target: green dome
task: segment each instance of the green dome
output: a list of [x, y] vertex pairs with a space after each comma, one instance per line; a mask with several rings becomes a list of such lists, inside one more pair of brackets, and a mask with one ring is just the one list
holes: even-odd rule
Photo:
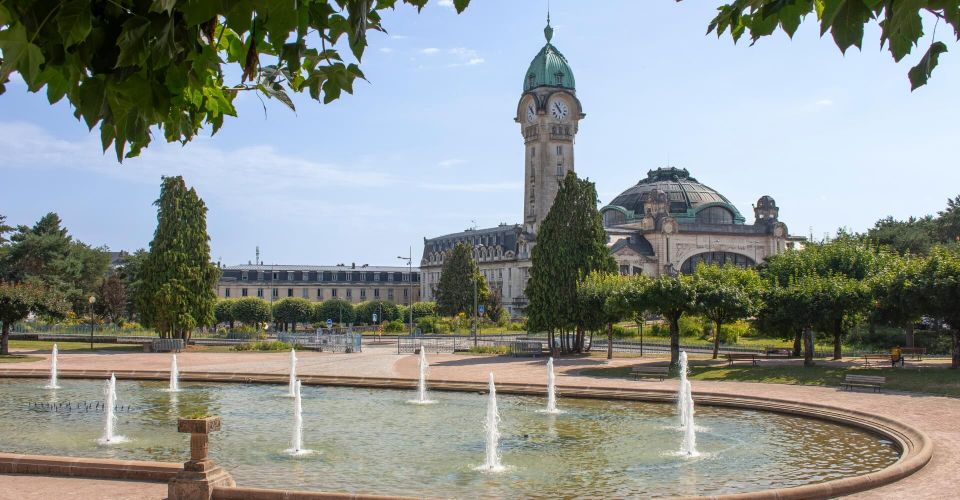
[[575, 90], [575, 82], [573, 73], [566, 59], [550, 42], [553, 32], [548, 20], [548, 24], [544, 31], [547, 42], [532, 61], [525, 75], [523, 90], [527, 91], [537, 87], [543, 86], [563, 88]]

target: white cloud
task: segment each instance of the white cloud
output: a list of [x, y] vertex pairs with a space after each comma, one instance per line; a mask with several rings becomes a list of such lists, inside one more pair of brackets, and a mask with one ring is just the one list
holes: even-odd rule
[[454, 4], [453, 0], [439, 0], [438, 5], [442, 7], [450, 8], [454, 8]]
[[427, 55], [435, 55], [439, 53], [441, 49], [433, 47], [428, 47], [430, 48], [425, 48], [420, 50], [420, 53]]
[[438, 165], [442, 167], [450, 167], [466, 163], [466, 160], [461, 159], [457, 158], [453, 158], [451, 159], [446, 159], [439, 162], [438, 161]]
[[484, 63], [486, 61], [482, 58], [472, 58], [465, 64], [470, 65], [475, 65]]
[[457, 62], [449, 63], [448, 67], [470, 66], [484, 63], [485, 59], [479, 56], [479, 54], [476, 50], [463, 47], [456, 47], [446, 50], [447, 53], [457, 59]]
[[394, 52], [394, 49], [387, 47], [381, 47], [379, 50], [380, 52], [389, 54], [390, 53]]
[[816, 100], [816, 105], [821, 106], [829, 106], [833, 105], [833, 101], [829, 99], [821, 99], [817, 101]]
[[102, 154], [96, 131], [80, 141], [67, 141], [52, 136], [45, 130], [33, 124], [20, 122], [0, 122], [0, 150], [4, 151], [4, 160], [0, 165], [0, 169], [45, 169], [52, 170], [71, 169], [89, 172], [93, 176], [102, 176], [139, 184], [159, 184], [160, 176], [183, 175], [188, 184], [196, 187], [204, 198], [249, 215], [264, 215], [267, 206], [270, 212], [297, 215], [325, 210], [324, 203], [316, 203], [319, 190], [342, 187], [382, 187], [401, 184], [406, 182], [390, 173], [364, 170], [284, 154], [271, 146], [254, 145], [232, 149], [217, 148], [209, 137], [199, 137], [185, 146], [167, 143], [159, 136], [136, 158], [126, 159], [122, 165], [118, 165], [112, 148]]

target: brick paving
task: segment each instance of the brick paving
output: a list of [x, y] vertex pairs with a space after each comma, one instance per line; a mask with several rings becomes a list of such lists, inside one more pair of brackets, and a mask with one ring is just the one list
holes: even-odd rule
[[[927, 466], [916, 474], [893, 484], [855, 495], [850, 498], [875, 499], [895, 498], [928, 499], [960, 498], [960, 399], [935, 396], [887, 392], [879, 394], [839, 391], [838, 388], [738, 382], [693, 381], [694, 397], [697, 392], [742, 396], [750, 396], [829, 405], [887, 417], [906, 423], [926, 433], [935, 443], [933, 458]], [[396, 355], [395, 346], [365, 346], [362, 354], [342, 354], [299, 352], [298, 372], [302, 375], [384, 377], [415, 379], [418, 373], [416, 355]], [[483, 382], [492, 370], [498, 382], [525, 384], [544, 384], [545, 359], [428, 354], [431, 380]], [[184, 352], [177, 356], [181, 372], [286, 374], [288, 369], [288, 353], [222, 353]], [[600, 358], [576, 358], [555, 360], [558, 385], [591, 388], [620, 388], [675, 389], [676, 381], [637, 381], [581, 376], [579, 371], [593, 367], [625, 366], [647, 361], [636, 358], [620, 358], [609, 362]], [[169, 366], [169, 355], [144, 353], [88, 353], [69, 351], [60, 353], [59, 365], [62, 370], [135, 370], [166, 371]], [[0, 375], [4, 369], [47, 369], [48, 360], [26, 363], [16, 363], [0, 367]], [[56, 478], [63, 481], [87, 481], [71, 479]], [[36, 486], [45, 489], [42, 482]]]

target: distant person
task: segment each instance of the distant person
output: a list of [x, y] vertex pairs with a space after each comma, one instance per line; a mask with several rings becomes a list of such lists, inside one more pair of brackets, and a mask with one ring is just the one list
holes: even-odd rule
[[904, 365], [904, 360], [900, 346], [896, 346], [891, 349], [891, 366], [895, 367], [899, 364], [902, 368]]

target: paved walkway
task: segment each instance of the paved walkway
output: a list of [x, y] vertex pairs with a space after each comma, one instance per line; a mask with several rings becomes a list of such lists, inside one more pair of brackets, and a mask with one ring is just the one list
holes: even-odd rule
[[105, 500], [149, 500], [166, 498], [167, 488], [165, 484], [112, 480], [106, 480], [9, 474], [0, 474], [0, 500], [88, 500], [92, 499]]
[[[891, 485], [859, 494], [853, 498], [883, 499], [889, 498], [936, 499], [960, 497], [960, 399], [890, 392], [879, 394], [840, 391], [836, 388], [736, 382], [693, 381], [694, 397], [699, 392], [762, 397], [830, 405], [888, 417], [908, 423], [929, 435], [935, 444], [934, 454], [930, 463], [918, 473]], [[304, 375], [389, 377], [415, 379], [418, 373], [417, 356], [396, 354], [395, 346], [364, 346], [364, 353], [344, 354], [299, 352], [298, 372]], [[544, 384], [546, 359], [537, 359], [437, 354], [428, 354], [430, 365], [429, 378], [433, 380], [484, 382], [492, 370], [498, 382]], [[181, 372], [223, 372], [288, 373], [289, 353], [220, 353], [184, 352], [177, 356]], [[635, 358], [616, 359], [610, 362], [600, 358], [578, 358], [555, 360], [558, 385], [591, 387], [642, 388], [674, 389], [677, 381], [636, 381], [582, 376], [578, 374], [584, 368], [631, 365], [641, 360]], [[71, 351], [60, 353], [59, 366], [66, 370], [168, 370], [169, 355], [143, 353], [86, 353]], [[10, 364], [0, 369], [47, 368], [48, 360]]]

